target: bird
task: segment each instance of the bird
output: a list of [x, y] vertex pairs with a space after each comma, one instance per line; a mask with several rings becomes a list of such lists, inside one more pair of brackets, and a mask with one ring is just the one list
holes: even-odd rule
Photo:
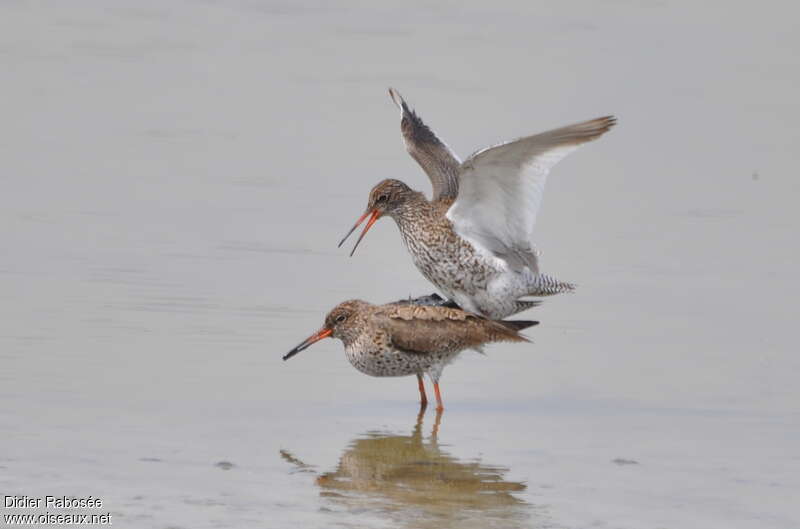
[[535, 321], [496, 321], [456, 308], [399, 303], [375, 305], [362, 300], [355, 299], [341, 302], [326, 315], [322, 328], [299, 344], [282, 357], [285, 362], [317, 341], [330, 337], [340, 339], [343, 343], [347, 359], [358, 370], [368, 375], [378, 377], [417, 376], [421, 408], [428, 403], [423, 378], [426, 374], [433, 383], [438, 411], [444, 409], [439, 384], [444, 367], [456, 358], [463, 350], [471, 348], [482, 352], [482, 345], [492, 342], [530, 342], [518, 332], [539, 323]]
[[536, 301], [522, 298], [530, 296], [547, 296], [574, 290], [575, 286], [540, 272], [538, 251], [533, 244], [533, 231], [548, 174], [555, 164], [581, 145], [602, 136], [617, 122], [615, 117], [607, 116], [574, 124], [479, 150], [462, 162], [436, 135], [408, 105], [397, 91], [390, 87], [389, 94], [401, 113], [401, 131], [407, 150], [430, 178], [433, 188], [432, 201], [397, 179], [385, 179], [373, 187], [369, 195], [366, 211], [340, 242], [339, 247], [368, 218], [367, 222], [351, 252], [351, 257], [364, 236], [380, 217], [389, 216], [396, 222], [405, 245], [419, 271], [458, 307], [494, 320], [498, 320], [536, 305]]

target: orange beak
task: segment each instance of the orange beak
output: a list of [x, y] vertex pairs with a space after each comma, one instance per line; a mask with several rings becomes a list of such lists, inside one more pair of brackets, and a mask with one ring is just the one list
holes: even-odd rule
[[381, 212], [377, 208], [370, 211], [365, 212], [357, 221], [355, 224], [340, 242], [338, 246], [340, 247], [345, 241], [367, 217], [371, 214], [371, 216], [364, 229], [360, 235], [350, 254], [351, 257], [366, 233], [381, 216]]
[[283, 361], [287, 360], [298, 353], [307, 348], [314, 343], [318, 341], [331, 336], [334, 330], [326, 328], [324, 328], [319, 331], [305, 340], [285, 355], [283, 357]]

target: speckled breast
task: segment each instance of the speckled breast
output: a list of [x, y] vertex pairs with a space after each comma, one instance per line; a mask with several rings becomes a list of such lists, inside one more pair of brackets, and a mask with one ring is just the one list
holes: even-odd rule
[[480, 290], [484, 290], [493, 272], [492, 268], [480, 257], [470, 243], [460, 237], [452, 230], [450, 222], [443, 217], [439, 222], [425, 229], [417, 225], [412, 225], [401, 230], [403, 240], [417, 267], [424, 276], [450, 297], [454, 291], [464, 291], [470, 293]]
[[381, 377], [406, 376], [426, 372], [440, 360], [437, 354], [423, 354], [407, 353], [391, 349], [376, 350], [370, 351], [356, 350], [352, 348], [346, 348], [345, 352], [349, 361], [356, 369], [370, 376]]

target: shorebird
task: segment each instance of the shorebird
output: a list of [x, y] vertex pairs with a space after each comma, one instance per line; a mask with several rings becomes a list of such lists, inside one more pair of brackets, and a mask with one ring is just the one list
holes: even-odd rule
[[484, 344], [492, 342], [528, 342], [527, 338], [519, 334], [521, 330], [539, 323], [534, 321], [495, 321], [455, 308], [397, 303], [375, 305], [359, 300], [349, 300], [338, 305], [327, 314], [323, 327], [283, 356], [283, 360], [287, 360], [319, 340], [330, 337], [342, 340], [348, 360], [357, 370], [372, 376], [381, 377], [417, 375], [421, 406], [428, 404], [422, 375], [427, 374], [433, 383], [438, 410], [443, 409], [439, 381], [444, 367], [462, 351], [469, 348], [480, 350]]
[[384, 179], [371, 190], [366, 210], [339, 244], [343, 243], [364, 220], [369, 219], [352, 250], [352, 256], [365, 234], [380, 217], [388, 215], [397, 223], [404, 243], [421, 273], [445, 295], [463, 309], [497, 320], [533, 306], [537, 302], [521, 299], [527, 296], [546, 296], [573, 290], [574, 286], [541, 273], [532, 236], [548, 173], [555, 164], [582, 144], [597, 138], [609, 130], [616, 122], [613, 116], [602, 117], [515, 140], [478, 151], [462, 162], [409, 107], [397, 91], [389, 89], [390, 96], [401, 111], [401, 130], [407, 150], [429, 177], [433, 186], [432, 201], [397, 179]]

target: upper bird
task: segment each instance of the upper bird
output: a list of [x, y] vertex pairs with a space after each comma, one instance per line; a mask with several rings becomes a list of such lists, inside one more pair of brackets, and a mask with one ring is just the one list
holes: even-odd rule
[[538, 255], [533, 243], [532, 234], [549, 170], [559, 161], [582, 144], [597, 138], [609, 130], [617, 121], [613, 116], [602, 117], [515, 140], [481, 150], [461, 162], [408, 105], [396, 90], [389, 88], [389, 94], [401, 112], [401, 130], [407, 150], [429, 177], [433, 185], [433, 198], [429, 202], [423, 194], [394, 179], [383, 180], [371, 190], [366, 211], [342, 240], [339, 247], [365, 219], [369, 220], [353, 248], [353, 252], [371, 226], [383, 215], [391, 216], [398, 225], [403, 240], [417, 267], [425, 277], [461, 308], [494, 319], [500, 319], [533, 306], [536, 302], [519, 299], [528, 296], [545, 296], [573, 290], [573, 286], [539, 272]]

